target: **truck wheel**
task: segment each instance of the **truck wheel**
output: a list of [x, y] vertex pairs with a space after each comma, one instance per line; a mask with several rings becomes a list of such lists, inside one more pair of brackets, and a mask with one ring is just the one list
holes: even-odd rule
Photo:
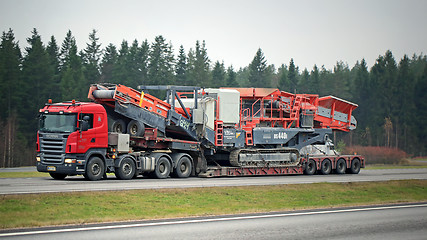
[[102, 179], [104, 175], [105, 169], [103, 161], [98, 157], [93, 157], [89, 159], [89, 160], [86, 167], [86, 171], [84, 175], [84, 176], [87, 180], [96, 181]]
[[126, 125], [125, 121], [121, 119], [117, 119], [116, 121], [115, 119], [111, 126], [111, 132], [118, 133], [125, 133], [126, 129]]
[[338, 174], [343, 174], [345, 173], [347, 168], [346, 169], [346, 164], [344, 159], [339, 159], [336, 164], [336, 168], [335, 172]]
[[52, 178], [56, 180], [62, 180], [66, 178], [67, 174], [53, 173], [49, 172], [51, 173], [49, 173]]
[[129, 158], [124, 158], [121, 162], [119, 167], [116, 167], [115, 170], [115, 176], [119, 179], [124, 180], [128, 180], [133, 178], [135, 174], [136, 168], [135, 169], [135, 164], [133, 160]]
[[139, 121], [133, 120], [129, 122], [127, 129], [127, 133], [131, 135], [132, 136], [143, 136], [145, 132], [145, 128], [143, 123], [142, 125]]
[[351, 164], [351, 168], [350, 166], [349, 172], [352, 174], [358, 174], [360, 171], [360, 165], [361, 167], [360, 160], [357, 158], [353, 159], [353, 160]]
[[181, 157], [177, 163], [175, 171], [174, 170], [173, 175], [174, 177], [183, 178], [188, 178], [190, 175], [192, 171], [192, 163], [190, 159], [186, 156]]
[[316, 171], [316, 164], [314, 160], [310, 159], [307, 163], [304, 172], [307, 175], [313, 175]]
[[169, 160], [165, 157], [160, 157], [158, 161], [154, 172], [154, 176], [159, 179], [164, 179], [168, 177], [171, 171], [171, 165]]
[[332, 167], [331, 161], [328, 159], [326, 159], [322, 161], [321, 166], [321, 174], [323, 175], [327, 175], [331, 173]]

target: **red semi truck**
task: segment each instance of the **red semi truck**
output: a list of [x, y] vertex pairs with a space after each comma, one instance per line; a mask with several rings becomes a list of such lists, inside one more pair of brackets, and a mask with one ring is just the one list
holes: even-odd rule
[[[55, 179], [63, 179], [68, 176], [82, 175], [89, 180], [99, 180], [106, 177], [106, 173], [114, 173], [118, 179], [131, 179], [141, 175], [149, 175], [157, 178], [198, 176], [203, 177], [270, 175], [350, 173], [357, 174], [366, 164], [362, 155], [341, 155], [334, 151], [332, 142], [328, 136], [334, 131], [350, 131], [356, 128], [357, 122], [351, 113], [358, 105], [332, 96], [322, 97], [312, 94], [293, 94], [276, 89], [256, 88], [236, 88], [202, 89], [198, 87], [182, 86], [139, 86], [140, 91], [118, 84], [94, 84], [90, 86], [88, 97], [92, 102], [79, 102], [73, 101], [58, 103], [49, 102], [40, 111], [40, 126], [37, 136], [37, 171], [47, 172]], [[153, 90], [162, 90], [166, 92], [166, 100], [160, 100], [147, 92]]]

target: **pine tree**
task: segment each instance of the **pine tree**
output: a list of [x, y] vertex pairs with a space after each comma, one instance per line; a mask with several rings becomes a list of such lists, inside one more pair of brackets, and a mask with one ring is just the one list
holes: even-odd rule
[[417, 128], [416, 134], [420, 148], [414, 151], [418, 156], [425, 156], [427, 152], [427, 141], [424, 140], [427, 138], [427, 128], [423, 126], [427, 123], [427, 93], [426, 95], [427, 89], [427, 61], [425, 61], [423, 74], [419, 77], [415, 87], [415, 91], [414, 96], [418, 100], [414, 101], [417, 112], [416, 116], [412, 125]]
[[287, 91], [292, 92], [297, 92], [298, 82], [298, 74], [299, 76], [298, 68], [295, 66], [293, 58], [292, 57], [289, 65], [288, 74], [288, 76], [287, 74], [289, 85], [290, 83], [289, 90]]
[[261, 49], [262, 48], [259, 48], [256, 53], [256, 54], [251, 63], [249, 66], [249, 83], [254, 87], [263, 87], [268, 86], [271, 84], [269, 83], [266, 75], [267, 73], [267, 62]]
[[186, 85], [187, 83], [187, 59], [183, 45], [181, 45], [179, 51], [177, 62], [175, 67], [176, 81], [177, 85]]
[[279, 68], [278, 71], [279, 79], [278, 83], [278, 88], [283, 91], [289, 91], [288, 89], [290, 88], [290, 84], [288, 80], [287, 73], [288, 75], [288, 70], [286, 65], [282, 64]]
[[118, 58], [118, 53], [117, 51], [116, 46], [110, 43], [105, 49], [102, 59], [101, 64], [101, 71], [100, 82], [103, 83], [114, 83], [113, 72], [116, 66]]
[[226, 82], [226, 86], [229, 87], [239, 87], [239, 85], [236, 78], [236, 72], [234, 70], [232, 64], [227, 70]]
[[217, 61], [216, 60], [215, 65], [212, 71], [212, 86], [215, 87], [223, 87], [225, 84], [225, 77], [226, 73], [225, 70], [224, 63], [219, 63], [221, 62]]
[[411, 136], [416, 135], [417, 128], [413, 125], [413, 121], [416, 117], [415, 98], [414, 99], [415, 87], [415, 78], [413, 74], [410, 70], [410, 60], [407, 55], [404, 55], [403, 59], [399, 62], [397, 79], [396, 88], [397, 93], [395, 95], [394, 101], [396, 101], [396, 107], [393, 111], [393, 119], [395, 122], [395, 137], [396, 135], [395, 147], [397, 148], [401, 146], [405, 149], [411, 151], [409, 152], [414, 152], [416, 148], [417, 142], [412, 141], [413, 138], [407, 136]]
[[49, 97], [58, 101], [61, 99], [61, 92], [59, 91], [60, 87], [60, 62], [59, 58], [60, 58], [58, 45], [54, 36], [51, 36], [50, 40], [47, 45], [46, 50], [47, 53], [49, 57], [49, 62], [53, 69], [53, 74], [52, 89], [56, 89], [55, 90], [51, 92]]
[[3, 32], [1, 39], [0, 50], [0, 79], [2, 86], [0, 89], [1, 93], [0, 104], [4, 110], [0, 112], [0, 118], [6, 119], [11, 113], [21, 107], [22, 99], [23, 95], [20, 89], [23, 84], [20, 71], [20, 67], [22, 59], [22, 55], [17, 41], [15, 41], [15, 37], [11, 28], [7, 33]]
[[28, 146], [26, 142], [19, 141], [19, 135], [17, 131], [19, 127], [19, 121], [17, 121], [18, 113], [23, 109], [27, 109], [25, 106], [24, 99], [30, 98], [24, 94], [20, 89], [25, 87], [22, 81], [20, 69], [22, 58], [21, 51], [14, 35], [13, 31], [10, 28], [7, 33], [3, 31], [0, 44], [0, 82], [1, 86], [0, 91], [1, 96], [0, 101], [3, 110], [0, 114], [0, 122], [3, 126], [0, 130], [0, 167], [12, 167], [17, 166], [19, 161], [28, 156], [24, 156], [22, 149]]
[[306, 93], [310, 93], [309, 88], [310, 75], [309, 71], [305, 68], [303, 72], [302, 73], [301, 80], [299, 88], [302, 92]]
[[144, 84], [148, 79], [148, 68], [149, 46], [146, 39], [140, 46], [136, 38], [129, 49], [129, 53], [127, 56], [128, 60], [127, 61], [127, 69], [129, 76], [129, 86], [135, 88], [139, 85]]
[[[26, 107], [18, 109], [19, 132], [23, 136], [21, 144], [33, 146], [33, 144], [36, 140], [34, 134], [37, 130], [37, 110], [45, 104], [48, 98], [52, 98], [52, 94], [58, 90], [54, 83], [54, 67], [51, 63], [51, 60], [41, 40], [41, 38], [36, 29], [33, 29], [31, 38], [27, 38], [28, 45], [30, 46], [25, 48], [26, 52], [22, 65], [22, 76], [23, 82], [20, 91], [23, 95], [22, 104]], [[35, 111], [27, 111], [30, 109]]]
[[173, 54], [172, 45], [167, 43], [165, 38], [161, 35], [156, 37], [154, 42], [152, 43], [150, 53], [149, 52], [150, 61], [148, 67], [148, 75], [150, 83], [158, 85], [171, 84], [175, 83], [174, 76], [174, 68], [173, 70], [174, 62], [174, 58]]
[[123, 40], [122, 42], [119, 50], [116, 64], [114, 65], [113, 74], [113, 82], [111, 83], [120, 83], [125, 85], [130, 83], [131, 82], [128, 70], [129, 68], [129, 56], [128, 58], [129, 52], [129, 46], [127, 41]]
[[319, 70], [317, 66], [318, 65], [314, 65], [313, 69], [311, 72], [310, 76], [309, 93], [315, 94], [319, 94], [320, 92], [320, 83]]
[[[189, 58], [189, 64], [191, 63], [195, 65], [188, 67], [192, 70], [188, 73], [192, 76], [189, 77], [192, 78], [193, 83], [199, 86], [206, 87], [207, 87], [211, 86], [210, 65], [210, 61], [208, 57], [207, 52], [205, 41], [204, 40], [200, 46], [200, 41], [196, 41], [195, 51], [193, 56], [191, 56], [195, 59], [190, 59], [190, 55]], [[195, 61], [190, 61], [193, 60]]]
[[61, 79], [60, 84], [61, 86], [62, 100], [67, 100], [74, 99], [82, 101], [87, 99], [87, 86], [85, 78], [83, 73], [82, 62], [81, 58], [77, 53], [78, 51], [75, 39], [70, 30], [69, 29], [63, 43], [61, 48], [60, 57], [60, 64], [61, 72], [60, 70]]
[[83, 52], [81, 58], [82, 56], [83, 61], [84, 73], [85, 79], [87, 80], [87, 84], [85, 85], [89, 86], [89, 84], [98, 82], [100, 78], [100, 58], [102, 54], [101, 45], [99, 42], [99, 38], [96, 36], [97, 32], [94, 28], [91, 33], [89, 35], [89, 43], [86, 43], [86, 47]]

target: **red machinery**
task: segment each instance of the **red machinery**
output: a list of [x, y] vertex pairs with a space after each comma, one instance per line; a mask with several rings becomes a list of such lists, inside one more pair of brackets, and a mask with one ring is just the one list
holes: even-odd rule
[[[185, 86], [140, 86], [141, 92], [119, 84], [95, 84], [90, 87], [88, 97], [96, 103], [69, 103], [47, 104], [41, 111], [41, 128], [38, 134], [38, 171], [51, 173], [52, 177], [61, 179], [69, 175], [83, 174], [87, 179], [98, 180], [108, 172], [114, 172], [118, 178], [127, 179], [143, 174], [150, 174], [162, 179], [170, 175], [177, 177], [187, 177], [191, 175], [206, 176], [268, 175], [313, 174], [317, 171], [326, 175], [334, 171], [340, 174], [347, 172], [356, 173], [364, 166], [364, 157], [355, 155], [347, 156], [336, 154], [328, 137], [335, 130], [348, 132], [356, 127], [357, 123], [352, 114], [357, 105], [335, 97], [323, 97], [313, 94], [293, 94], [276, 89], [256, 88], [237, 88], [203, 89]], [[161, 100], [147, 92], [153, 90], [166, 90], [166, 100]], [[67, 128], [61, 126], [63, 119], [69, 120]], [[74, 151], [67, 146], [76, 146], [83, 151]], [[108, 142], [98, 139], [102, 136], [108, 136]]]

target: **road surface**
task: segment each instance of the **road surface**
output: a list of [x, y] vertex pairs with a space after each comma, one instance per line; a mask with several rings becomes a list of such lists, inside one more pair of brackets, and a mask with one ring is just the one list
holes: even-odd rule
[[64, 240], [87, 239], [213, 239], [340, 239], [385, 239], [390, 240], [399, 239], [426, 239], [427, 233], [427, 203], [414, 205], [388, 206], [382, 206], [361, 208], [333, 209], [249, 215], [231, 216], [225, 216], [206, 218], [182, 219], [108, 224], [104, 225], [72, 226], [38, 229], [0, 231], [0, 238], [15, 239], [59, 239]]
[[300, 184], [324, 182], [352, 182], [375, 181], [400, 180], [405, 179], [427, 179], [427, 168], [420, 168], [418, 169], [397, 169], [375, 170], [366, 170], [362, 169], [360, 173], [356, 175], [349, 174], [341, 175], [317, 175], [309, 176], [305, 175], [289, 176], [273, 176], [251, 177], [206, 178], [198, 178], [194, 177], [186, 179], [178, 179], [174, 178], [162, 179], [152, 179], [140, 178], [126, 181], [122, 180], [118, 180], [113, 176], [109, 176], [108, 180], [96, 181], [98, 182], [85, 181], [82, 176], [68, 177], [64, 180], [54, 180], [50, 177], [28, 178], [6, 178], [0, 179], [0, 194], [13, 194], [36, 193], [86, 191], [124, 190], [137, 189], [183, 188], [200, 187], [235, 186], [266, 185], [291, 184]]

